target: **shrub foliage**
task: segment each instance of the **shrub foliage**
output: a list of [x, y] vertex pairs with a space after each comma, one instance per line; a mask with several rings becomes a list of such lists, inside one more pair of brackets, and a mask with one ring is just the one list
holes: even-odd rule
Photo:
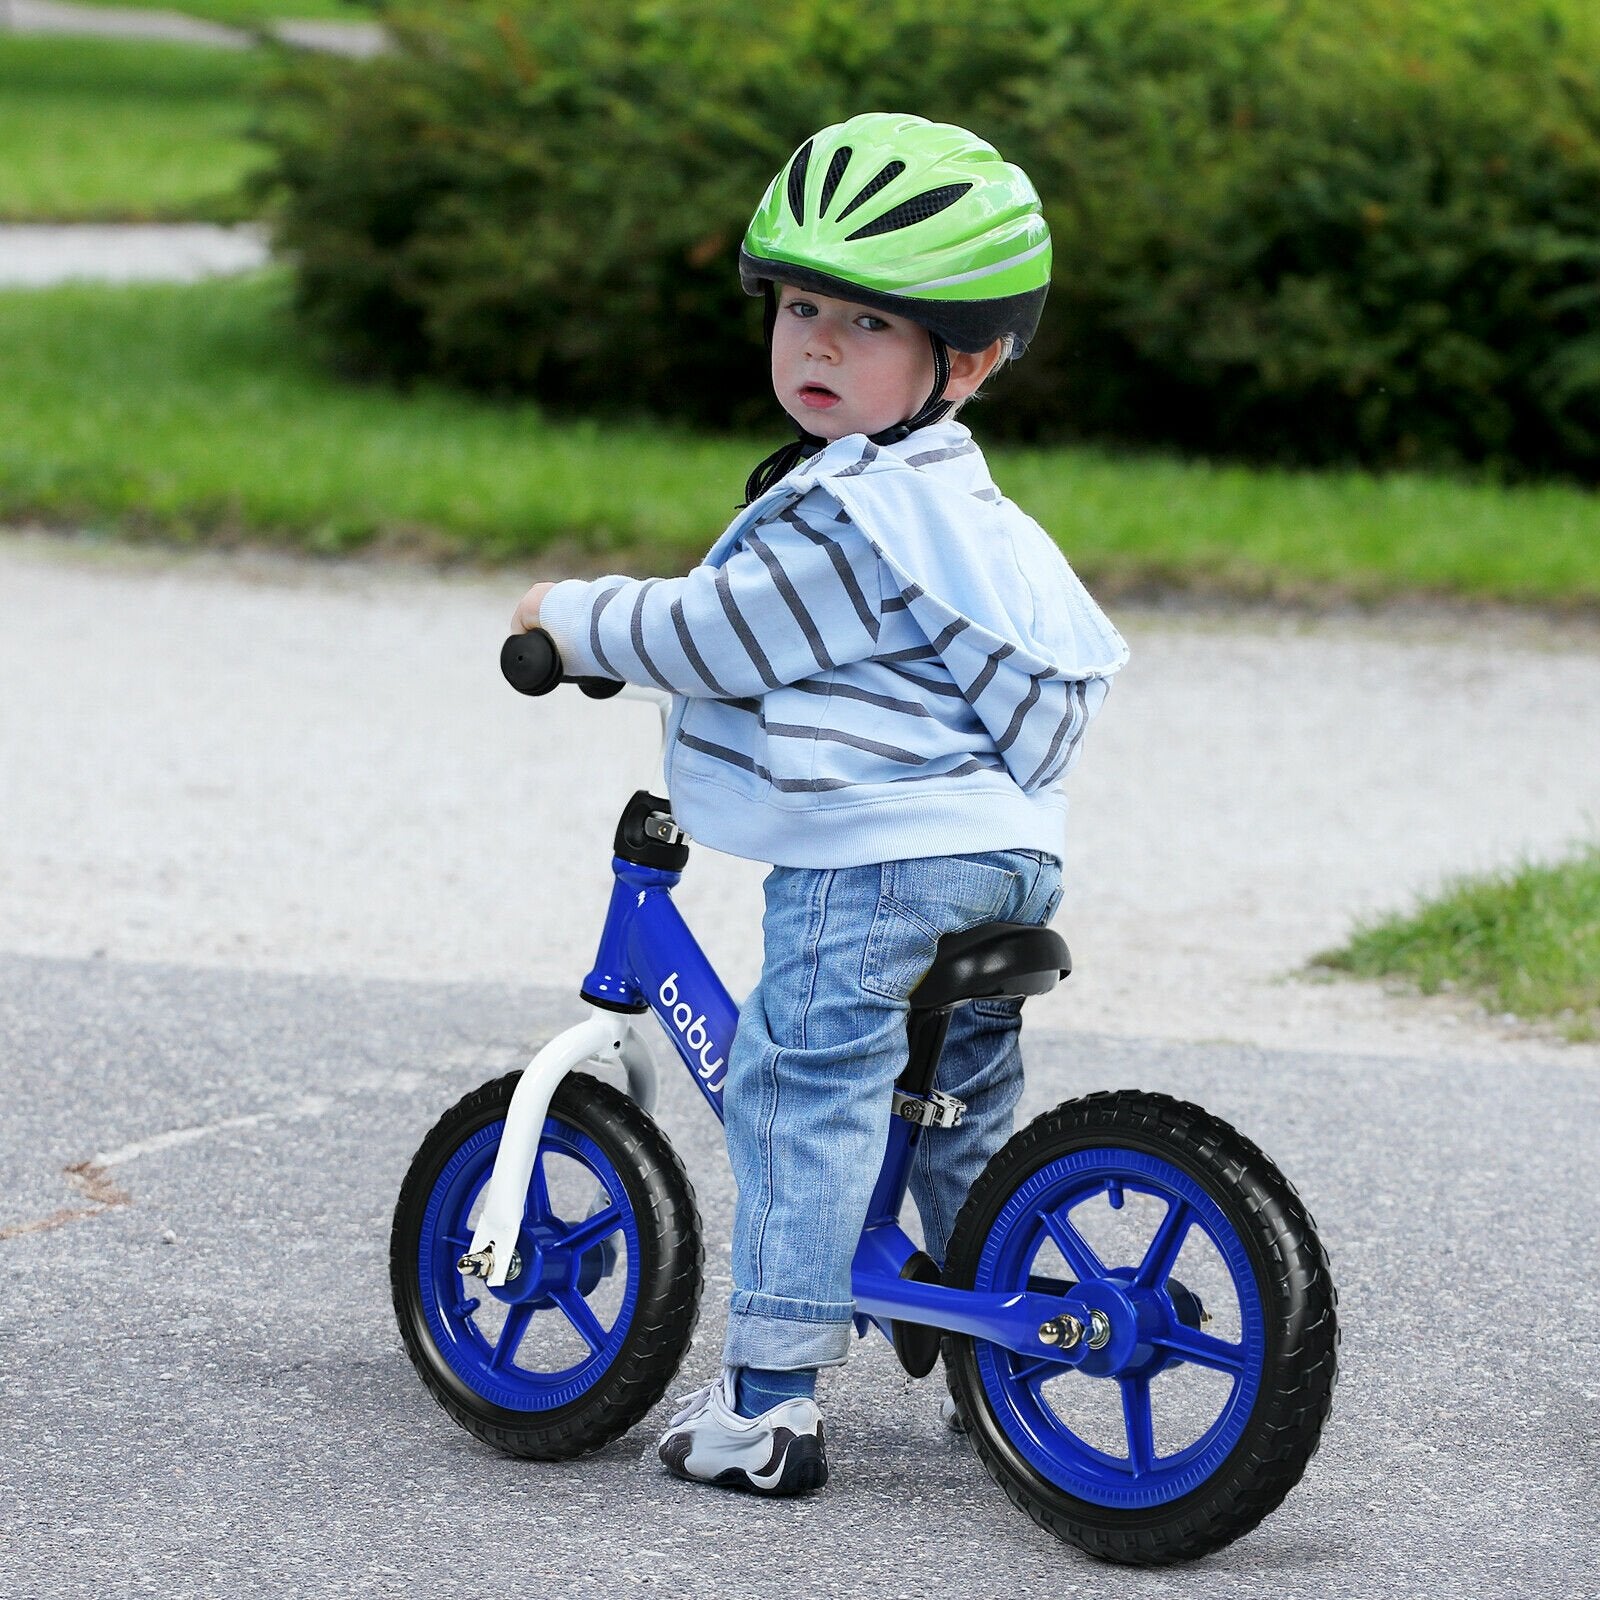
[[1018, 436], [1106, 438], [1277, 461], [1489, 466], [1503, 472], [1600, 477], [1600, 18], [1577, 0], [1120, 0], [798, 1], [770, 11], [722, 0], [434, 0], [388, 13], [397, 50], [367, 63], [308, 61], [290, 69], [267, 113], [282, 240], [296, 259], [298, 310], [345, 369], [399, 379], [428, 374], [578, 409], [654, 410], [717, 426], [767, 421], [758, 313], [739, 291], [733, 265], [744, 224], [772, 173], [810, 131], [864, 109], [902, 108], [970, 126], [1027, 168], [1042, 192], [1057, 244], [1054, 290], [1035, 351], [998, 387], [987, 426]]

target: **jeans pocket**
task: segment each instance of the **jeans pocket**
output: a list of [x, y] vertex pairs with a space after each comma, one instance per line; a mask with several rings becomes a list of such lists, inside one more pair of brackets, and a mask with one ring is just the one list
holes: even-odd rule
[[1020, 1018], [1022, 999], [1017, 997], [1007, 997], [988, 999], [976, 999], [969, 1002], [972, 1012], [976, 1015], [998, 1022], [1007, 1023]]
[[1017, 873], [972, 857], [929, 857], [882, 863], [879, 899], [864, 948], [861, 978], [862, 988], [885, 999], [905, 1000], [932, 965], [939, 937], [999, 918], [1019, 887]]

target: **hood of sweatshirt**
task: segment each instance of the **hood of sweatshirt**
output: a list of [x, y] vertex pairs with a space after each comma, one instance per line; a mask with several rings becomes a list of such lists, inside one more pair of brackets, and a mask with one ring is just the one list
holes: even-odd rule
[[1041, 526], [999, 492], [968, 429], [947, 420], [920, 431], [894, 446], [877, 446], [858, 434], [836, 441], [792, 471], [773, 492], [828, 495], [872, 545], [897, 582], [907, 609], [989, 733], [1019, 786], [1030, 793], [1060, 777], [1059, 751], [1082, 718], [1083, 680], [1109, 678], [1128, 660], [1128, 647]]

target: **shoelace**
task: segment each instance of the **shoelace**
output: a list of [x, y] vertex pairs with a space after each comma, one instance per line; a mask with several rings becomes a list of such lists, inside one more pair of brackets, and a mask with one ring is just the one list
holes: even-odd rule
[[673, 1404], [680, 1408], [670, 1421], [669, 1427], [677, 1427], [690, 1420], [708, 1408], [713, 1395], [722, 1385], [724, 1379], [720, 1378], [688, 1395], [678, 1397]]

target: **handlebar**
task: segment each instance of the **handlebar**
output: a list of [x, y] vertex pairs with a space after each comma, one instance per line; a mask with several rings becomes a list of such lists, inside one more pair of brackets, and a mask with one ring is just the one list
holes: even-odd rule
[[624, 683], [610, 678], [566, 677], [553, 641], [543, 629], [537, 629], [508, 637], [503, 644], [500, 657], [501, 670], [508, 683], [519, 692], [528, 695], [544, 695], [564, 682], [576, 684], [587, 697], [598, 699], [611, 698], [623, 690]]

